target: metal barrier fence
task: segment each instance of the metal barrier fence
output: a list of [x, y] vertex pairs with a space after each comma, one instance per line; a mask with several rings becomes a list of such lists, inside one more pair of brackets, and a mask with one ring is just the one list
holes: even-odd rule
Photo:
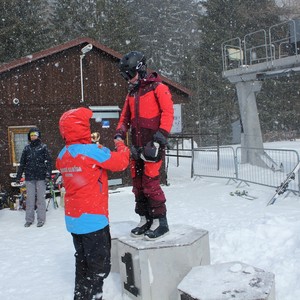
[[174, 134], [170, 135], [168, 139], [169, 143], [169, 146], [166, 152], [166, 156], [171, 157], [177, 157], [177, 168], [179, 165], [180, 158], [192, 158], [192, 154], [194, 147], [195, 140], [199, 145], [204, 146], [212, 143], [218, 145], [215, 147], [219, 148], [219, 135], [211, 133], [212, 134], [195, 134], [189, 133], [191, 134]]
[[202, 147], [193, 149], [192, 164], [192, 172], [193, 176], [222, 177], [220, 178], [236, 179], [235, 157], [235, 153], [233, 147]]
[[[247, 183], [252, 183], [272, 187], [277, 187], [284, 181], [286, 177], [293, 169], [299, 161], [299, 156], [298, 152], [294, 150], [274, 149], [265, 149], [234, 147], [230, 146], [222, 147], [208, 147], [194, 148], [192, 152], [192, 176], [216, 177], [225, 178]], [[246, 163], [242, 163], [242, 152], [244, 156], [246, 151], [254, 151], [264, 163], [263, 167], [256, 166]], [[288, 190], [295, 192], [300, 192], [300, 177], [298, 171], [295, 178], [290, 184]]]

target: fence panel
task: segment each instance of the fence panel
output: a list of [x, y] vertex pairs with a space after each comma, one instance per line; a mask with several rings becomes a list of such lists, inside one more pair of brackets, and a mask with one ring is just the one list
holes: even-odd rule
[[193, 149], [193, 153], [192, 164], [193, 172], [192, 172], [194, 176], [199, 176], [218, 177], [232, 179], [236, 179], [236, 175], [235, 158], [234, 147], [205, 147], [197, 148]]
[[[299, 160], [299, 155], [296, 150], [274, 149], [266, 149], [248, 148], [238, 147], [236, 150], [237, 174], [237, 180], [254, 183], [267, 186], [273, 187], [277, 187], [284, 181], [286, 177], [293, 169], [297, 164]], [[242, 152], [246, 150], [247, 151], [255, 151], [261, 160], [265, 163], [265, 167], [259, 167], [255, 165], [241, 163], [242, 159]], [[299, 177], [297, 172], [295, 180], [292, 181], [287, 189], [294, 191], [299, 191]]]
[[[247, 148], [237, 147], [236, 149], [229, 147], [203, 147], [193, 149], [192, 164], [192, 176], [200, 176], [224, 178], [237, 180], [237, 181], [253, 183], [276, 188], [285, 180], [288, 174], [292, 171], [299, 161], [299, 156], [298, 152], [294, 150], [276, 149], [269, 149]], [[253, 151], [257, 155], [264, 166], [259, 166], [246, 163], [242, 163], [242, 156], [245, 157], [245, 153]], [[291, 181], [288, 187], [289, 191], [300, 192], [300, 180], [299, 171], [295, 175], [295, 180]]]

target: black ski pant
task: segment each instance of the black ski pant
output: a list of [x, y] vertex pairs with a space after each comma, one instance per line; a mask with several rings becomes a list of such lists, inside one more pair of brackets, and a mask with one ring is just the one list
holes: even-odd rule
[[103, 287], [103, 280], [109, 275], [111, 267], [111, 239], [109, 226], [108, 226], [98, 231], [86, 234], [76, 234], [72, 233], [74, 246], [76, 251], [75, 256], [75, 264], [76, 268], [75, 273], [75, 281], [74, 300], [89, 300], [102, 299]]

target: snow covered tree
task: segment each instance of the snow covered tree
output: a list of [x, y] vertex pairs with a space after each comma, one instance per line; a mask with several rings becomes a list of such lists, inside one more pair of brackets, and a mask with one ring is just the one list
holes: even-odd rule
[[52, 22], [54, 26], [54, 34], [58, 42], [61, 43], [79, 37], [87, 36], [92, 37], [95, 33], [98, 19], [96, 7], [97, 7], [98, 1], [90, 0], [92, 1], [65, 0], [56, 0], [53, 4], [53, 15]]
[[200, 7], [198, 1], [190, 0], [183, 1], [181, 0], [164, 0], [166, 1], [155, 0], [149, 1], [145, 0], [133, 0], [127, 2], [129, 12], [128, 16], [137, 26], [137, 32], [142, 44], [142, 50], [146, 53], [148, 60], [148, 66], [156, 70], [163, 75], [167, 76], [172, 79], [181, 82], [182, 80], [182, 70], [188, 53], [194, 49], [195, 45], [199, 45], [199, 35], [197, 29], [197, 18]]
[[90, 37], [115, 50], [123, 53], [128, 52], [133, 43], [134, 47], [139, 44], [139, 40], [137, 36], [134, 23], [130, 18], [127, 9], [126, 1], [114, 0], [91, 0], [87, 1], [71, 0], [56, 0], [54, 4], [54, 16], [53, 21], [58, 42], [64, 42], [79, 37]]
[[2, 0], [0, 3], [1, 18], [0, 23], [0, 62], [7, 62], [13, 59], [21, 57], [46, 48], [50, 45], [49, 35], [50, 25], [48, 21], [49, 14], [47, 1], [39, 0], [26, 0], [22, 1], [14, 0]]
[[300, 122], [299, 117], [300, 107], [299, 103], [300, 91], [300, 87], [299, 83], [300, 77], [298, 73], [293, 76], [291, 76], [274, 79], [268, 79], [264, 81], [261, 92], [257, 96], [257, 104], [259, 112], [262, 130], [266, 137], [267, 141], [276, 140], [287, 138], [290, 139], [291, 132], [295, 136], [299, 131]]
[[138, 33], [138, 29], [135, 20], [132, 16], [130, 8], [127, 3], [127, 1], [119, 0], [105, 0], [105, 6], [103, 10], [103, 20], [101, 34], [99, 38], [104, 44], [117, 51], [124, 54], [132, 50], [141, 49], [141, 39]]
[[222, 63], [221, 44], [225, 41], [237, 37], [243, 38], [247, 34], [260, 29], [265, 29], [279, 22], [278, 8], [273, 0], [251, 0], [247, 1], [235, 0], [209, 0], [201, 2], [206, 12], [199, 17], [199, 29], [201, 33], [201, 40], [200, 47], [195, 58], [195, 64], [197, 64], [196, 74], [189, 79], [190, 83], [196, 87], [196, 94], [193, 100], [192, 111], [198, 111], [199, 121], [199, 127], [202, 132], [212, 131], [222, 133], [221, 138], [226, 142], [230, 141], [231, 127], [232, 120], [239, 118], [238, 108], [236, 104], [236, 97], [235, 86], [228, 81], [222, 78]]
[[277, 0], [278, 5], [282, 8], [282, 19], [285, 20], [300, 18], [300, 4], [299, 0]]

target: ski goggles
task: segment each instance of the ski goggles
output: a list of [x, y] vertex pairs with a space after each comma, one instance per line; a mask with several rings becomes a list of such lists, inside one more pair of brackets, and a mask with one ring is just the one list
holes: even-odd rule
[[135, 77], [137, 73], [137, 71], [135, 70], [129, 70], [127, 71], [120, 71], [120, 73], [123, 78], [128, 81]]
[[35, 136], [37, 136], [38, 138], [39, 134], [38, 132], [31, 132], [30, 135], [30, 137]]

